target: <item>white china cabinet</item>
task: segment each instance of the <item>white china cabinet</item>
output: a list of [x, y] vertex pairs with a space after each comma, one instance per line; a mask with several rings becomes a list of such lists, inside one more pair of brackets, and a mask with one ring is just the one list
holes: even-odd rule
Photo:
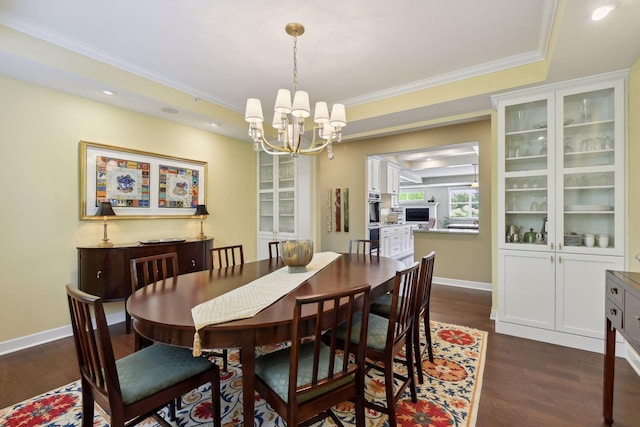
[[498, 317], [495, 331], [585, 349], [603, 351], [604, 326], [604, 282], [606, 269], [624, 269], [625, 233], [625, 162], [626, 136], [625, 113], [626, 71], [496, 96], [493, 100], [498, 112], [498, 235], [499, 248], [498, 271]]
[[258, 220], [257, 259], [263, 259], [268, 258], [268, 242], [278, 240], [309, 239], [311, 234], [311, 158], [307, 156], [293, 157], [289, 155], [273, 156], [260, 150], [258, 154], [258, 169], [257, 173], [258, 185]]

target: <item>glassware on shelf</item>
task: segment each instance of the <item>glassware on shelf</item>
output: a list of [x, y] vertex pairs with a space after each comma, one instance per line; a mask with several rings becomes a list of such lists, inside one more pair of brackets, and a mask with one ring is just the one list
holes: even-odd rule
[[579, 105], [580, 115], [582, 122], [586, 122], [590, 121], [592, 114], [591, 103], [590, 99], [585, 97], [580, 100]]

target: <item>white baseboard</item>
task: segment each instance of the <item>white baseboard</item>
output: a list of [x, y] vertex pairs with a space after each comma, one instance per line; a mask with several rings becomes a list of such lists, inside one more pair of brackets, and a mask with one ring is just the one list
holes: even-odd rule
[[[43, 344], [53, 341], [71, 336], [73, 333], [71, 324], [64, 326], [41, 332], [34, 334], [13, 339], [8, 341], [0, 342], [0, 356]], [[120, 323], [125, 321], [125, 311], [119, 311], [106, 316], [108, 325]]]
[[479, 290], [488, 291], [492, 291], [492, 284], [490, 283], [470, 281], [455, 279], [439, 277], [433, 276], [433, 283], [441, 285], [459, 287]]

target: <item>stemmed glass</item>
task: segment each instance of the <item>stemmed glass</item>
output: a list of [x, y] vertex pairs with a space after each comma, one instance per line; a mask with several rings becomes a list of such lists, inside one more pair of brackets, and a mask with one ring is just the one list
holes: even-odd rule
[[585, 122], [589, 121], [591, 118], [591, 101], [587, 98], [583, 98], [580, 102], [579, 106], [580, 112], [580, 116], [582, 121]]

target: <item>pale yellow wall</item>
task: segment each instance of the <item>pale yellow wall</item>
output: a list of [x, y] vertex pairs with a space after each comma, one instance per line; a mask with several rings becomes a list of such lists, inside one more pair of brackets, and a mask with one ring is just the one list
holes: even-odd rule
[[[11, 79], [0, 77], [0, 147], [2, 194], [0, 214], [0, 234], [2, 241], [2, 255], [0, 259], [0, 342], [69, 324], [64, 287], [66, 283], [77, 284], [77, 246], [96, 244], [102, 237], [102, 225], [97, 221], [79, 221], [79, 141], [84, 140], [208, 162], [208, 175], [206, 183], [206, 203], [210, 215], [205, 223], [205, 234], [214, 236], [217, 244], [244, 243], [247, 260], [255, 259], [256, 247], [256, 160], [251, 144], [235, 140]], [[195, 219], [137, 220], [110, 220], [108, 229], [110, 240], [117, 243], [156, 238], [194, 236], [199, 232], [199, 221]]]
[[628, 209], [627, 216], [629, 225], [628, 230], [628, 268], [632, 271], [640, 271], [640, 263], [633, 257], [640, 253], [640, 169], [638, 166], [640, 163], [640, 57], [634, 64], [630, 70], [629, 80], [628, 127], [628, 183], [627, 187], [628, 197]]
[[[483, 120], [474, 122], [437, 128], [416, 132], [380, 138], [355, 141], [335, 146], [335, 158], [330, 161], [324, 156], [319, 156], [317, 166], [317, 176], [316, 213], [319, 219], [316, 224], [322, 250], [347, 251], [349, 239], [366, 237], [366, 158], [370, 155], [432, 147], [465, 142], [478, 141], [480, 150], [479, 159], [480, 205], [480, 234], [475, 236], [459, 236], [430, 234], [418, 236], [415, 241], [415, 255], [417, 259], [434, 249], [437, 253], [435, 272], [436, 276], [454, 279], [491, 283], [491, 242], [492, 192], [491, 188], [493, 163], [491, 129], [491, 120]], [[326, 213], [326, 194], [328, 189], [343, 188], [348, 187], [350, 191], [350, 211], [351, 225], [349, 233], [339, 232], [327, 232], [325, 225]]]

